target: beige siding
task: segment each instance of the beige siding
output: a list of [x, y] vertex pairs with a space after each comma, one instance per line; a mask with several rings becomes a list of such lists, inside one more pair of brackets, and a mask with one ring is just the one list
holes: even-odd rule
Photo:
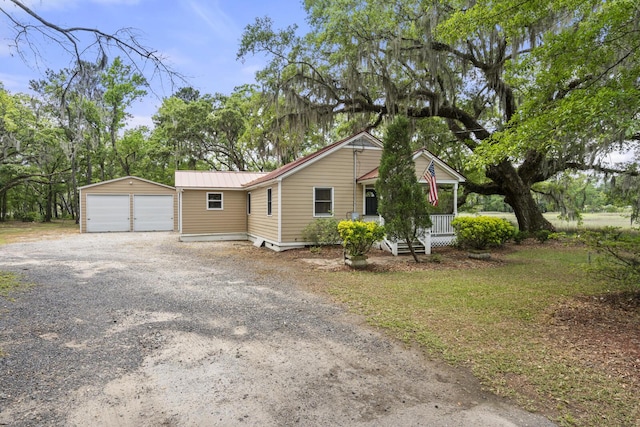
[[[309, 166], [284, 179], [282, 183], [282, 243], [293, 243], [302, 241], [301, 230], [314, 219], [313, 192], [314, 187], [333, 187], [333, 207], [334, 217], [338, 219], [346, 219], [349, 213], [353, 211], [354, 169], [354, 157], [352, 148], [345, 147], [331, 154]], [[355, 165], [355, 178], [365, 174], [378, 166], [382, 151], [377, 149], [367, 149], [357, 153]], [[362, 212], [364, 208], [363, 203], [362, 185], [356, 185], [356, 212]]]
[[80, 208], [81, 216], [81, 230], [86, 233], [86, 201], [87, 195], [95, 194], [100, 195], [129, 195], [130, 199], [130, 215], [131, 221], [130, 230], [133, 230], [133, 222], [134, 218], [133, 209], [133, 195], [172, 195], [174, 200], [174, 231], [178, 229], [178, 202], [176, 193], [174, 189], [150, 182], [138, 179], [134, 177], [130, 177], [123, 179], [115, 180], [97, 184], [81, 190]]
[[[251, 213], [248, 217], [248, 231], [250, 235], [269, 240], [274, 242], [278, 242], [278, 186], [276, 182], [275, 184], [251, 190]], [[272, 188], [272, 216], [267, 216], [267, 189]]]
[[[243, 233], [247, 231], [246, 207], [246, 195], [245, 191], [189, 190], [182, 191], [182, 234], [236, 233]], [[223, 193], [223, 210], [207, 210], [207, 192]]]

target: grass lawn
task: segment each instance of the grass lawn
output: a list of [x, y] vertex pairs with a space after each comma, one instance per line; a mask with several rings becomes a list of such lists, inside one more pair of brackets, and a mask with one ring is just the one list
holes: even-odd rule
[[0, 296], [6, 297], [11, 290], [19, 286], [20, 282], [15, 274], [7, 272], [0, 271]]
[[[582, 213], [582, 223], [578, 225], [578, 221], [566, 221], [558, 218], [559, 213], [555, 212], [547, 212], [542, 215], [555, 226], [558, 231], [573, 231], [582, 228], [590, 229], [597, 228], [603, 228], [608, 226], [626, 228], [631, 228], [630, 219], [630, 213], [608, 213], [604, 212], [598, 213]], [[515, 215], [511, 213], [499, 212], [481, 212], [476, 215], [484, 215], [497, 217], [506, 219], [514, 224], [518, 223], [517, 222]], [[461, 215], [467, 215], [471, 216], [477, 214], [461, 213]]]
[[78, 225], [72, 220], [56, 220], [49, 223], [25, 222], [14, 221], [0, 222], [0, 245], [4, 244], [37, 239], [55, 238], [60, 235], [78, 233], [79, 231]]
[[[329, 292], [336, 298], [367, 318], [369, 323], [382, 328], [394, 336], [408, 343], [418, 343], [435, 357], [441, 357], [454, 365], [469, 367], [485, 386], [498, 394], [514, 399], [525, 408], [543, 413], [563, 425], [604, 425], [631, 426], [640, 424], [640, 372], [635, 364], [635, 372], [617, 375], [603, 365], [603, 360], [584, 356], [591, 349], [580, 345], [599, 334], [596, 330], [574, 325], [559, 314], [576, 307], [576, 301], [622, 290], [607, 287], [590, 279], [584, 269], [589, 256], [583, 248], [554, 245], [515, 246], [501, 256], [503, 261], [484, 268], [458, 268], [399, 272], [341, 271], [328, 274]], [[636, 325], [640, 322], [638, 310], [628, 315]], [[574, 337], [575, 330], [584, 330], [583, 336]], [[604, 340], [612, 332], [603, 331]]]
[[[60, 220], [47, 223], [25, 222], [14, 221], [0, 222], [0, 245], [22, 241], [39, 240], [51, 238], [55, 238], [62, 235], [77, 233], [78, 227], [73, 220]], [[15, 274], [0, 271], [0, 296], [6, 297], [12, 289], [16, 288], [22, 284]]]

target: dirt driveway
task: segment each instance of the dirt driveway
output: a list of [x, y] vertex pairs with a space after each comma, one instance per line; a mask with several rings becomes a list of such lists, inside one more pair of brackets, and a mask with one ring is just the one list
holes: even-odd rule
[[248, 243], [179, 243], [174, 233], [126, 233], [114, 234], [73, 235], [60, 239], [0, 246], [0, 271], [18, 272], [33, 286], [0, 299], [0, 425], [129, 426], [538, 426], [554, 425], [547, 420], [509, 405], [482, 390], [469, 374], [429, 361], [420, 353], [403, 347], [365, 326], [360, 320], [320, 297], [304, 291], [289, 274], [279, 275], [278, 266], [240, 256], [232, 247]]

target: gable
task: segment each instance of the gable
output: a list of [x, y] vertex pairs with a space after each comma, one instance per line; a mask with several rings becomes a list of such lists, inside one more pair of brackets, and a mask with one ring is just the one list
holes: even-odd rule
[[[415, 165], [416, 175], [420, 182], [425, 182], [423, 176], [431, 161], [433, 160], [435, 169], [437, 182], [451, 184], [465, 182], [466, 178], [436, 156], [425, 149], [421, 149], [414, 153], [413, 157]], [[357, 179], [357, 183], [368, 184], [372, 184], [378, 179], [379, 173], [379, 167], [376, 167], [363, 175], [360, 175]]]
[[283, 166], [254, 181], [247, 183], [244, 188], [255, 187], [276, 180], [281, 180], [306, 168], [320, 161], [341, 149], [349, 149], [350, 153], [354, 150], [382, 150], [382, 142], [367, 132], [364, 131], [329, 145], [315, 152]]
[[466, 178], [442, 160], [427, 150], [425, 149], [420, 149], [414, 153], [414, 159], [417, 175], [420, 181], [424, 181], [423, 175], [429, 165], [433, 160], [437, 182], [442, 183], [448, 183], [452, 184], [466, 181]]
[[145, 186], [150, 187], [155, 187], [172, 190], [175, 190], [175, 188], [170, 186], [152, 181], [134, 176], [128, 176], [100, 182], [83, 186], [78, 188], [80, 190], [88, 190], [86, 189], [98, 190], [99, 187], [118, 187], [122, 184], [129, 185], [133, 182], [136, 182]]

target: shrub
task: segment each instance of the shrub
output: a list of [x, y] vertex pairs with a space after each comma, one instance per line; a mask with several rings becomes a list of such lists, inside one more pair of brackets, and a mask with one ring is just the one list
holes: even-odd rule
[[356, 256], [365, 255], [371, 248], [374, 243], [382, 239], [385, 234], [384, 227], [374, 222], [352, 221], [340, 221], [338, 225], [338, 231], [343, 242], [346, 253], [352, 256]]
[[433, 253], [429, 255], [428, 261], [432, 263], [438, 264], [442, 263], [443, 259], [442, 255]]
[[41, 222], [42, 220], [42, 216], [37, 212], [32, 211], [28, 212], [23, 212], [18, 214], [17, 217], [20, 221], [25, 222]]
[[333, 245], [340, 244], [342, 240], [338, 231], [338, 220], [334, 218], [321, 218], [313, 221], [306, 226], [302, 231], [302, 237], [305, 242], [311, 242], [314, 246]]
[[584, 234], [583, 239], [587, 246], [599, 255], [589, 264], [589, 270], [597, 276], [621, 285], [640, 287], [640, 235], [637, 230], [633, 231], [623, 231], [619, 228], [609, 227], [602, 231], [589, 231]]
[[541, 243], [545, 243], [550, 237], [552, 233], [551, 231], [542, 229], [537, 231], [536, 230], [535, 236], [537, 240]]
[[549, 240], [563, 241], [564, 240], [571, 240], [571, 239], [570, 235], [569, 237], [566, 232], [553, 232], [548, 235]]
[[483, 249], [500, 246], [515, 235], [516, 229], [508, 220], [486, 216], [480, 216], [476, 217], [457, 217], [451, 222], [455, 232], [457, 244], [464, 248]]
[[513, 237], [513, 241], [514, 240], [516, 244], [521, 244], [522, 242], [530, 237], [529, 233], [526, 231], [515, 230]]

